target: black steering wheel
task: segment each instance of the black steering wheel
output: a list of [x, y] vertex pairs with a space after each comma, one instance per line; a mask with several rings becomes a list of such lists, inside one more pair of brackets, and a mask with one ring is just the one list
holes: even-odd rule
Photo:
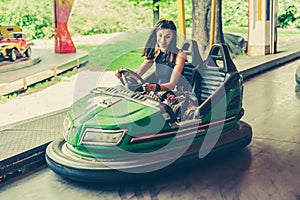
[[129, 69], [121, 69], [119, 72], [121, 76], [120, 79], [121, 83], [128, 89], [132, 91], [144, 92], [142, 86], [145, 82], [142, 77], [133, 71]]

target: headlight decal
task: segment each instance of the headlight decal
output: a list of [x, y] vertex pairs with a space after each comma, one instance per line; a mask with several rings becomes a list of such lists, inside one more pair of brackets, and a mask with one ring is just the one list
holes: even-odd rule
[[119, 144], [123, 137], [123, 136], [127, 130], [122, 129], [118, 130], [106, 130], [94, 128], [86, 128], [84, 131], [80, 140], [80, 144], [85, 145], [96, 145], [111, 146], [115, 146]]

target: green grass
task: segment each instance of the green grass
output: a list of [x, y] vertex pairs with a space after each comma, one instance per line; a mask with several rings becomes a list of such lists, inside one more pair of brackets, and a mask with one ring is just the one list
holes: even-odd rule
[[109, 71], [114, 71], [117, 69], [123, 68], [127, 68], [133, 70], [137, 69], [143, 61], [144, 59], [145, 58], [141, 57], [141, 53], [142, 49], [137, 49], [139, 50], [134, 50], [130, 52], [124, 54], [119, 57], [109, 64], [106, 70]]
[[129, 68], [133, 69], [140, 65], [143, 60], [141, 56], [141, 50], [144, 46], [144, 45], [149, 33], [145, 30], [146, 31], [140, 31], [134, 32], [124, 33], [124, 38], [120, 39], [121, 38], [115, 38], [116, 41], [107, 44], [103, 44], [99, 46], [87, 47], [89, 46], [79, 46], [78, 49], [87, 50], [89, 53], [89, 64], [84, 68], [91, 71], [108, 70], [114, 70], [122, 67]]
[[79, 45], [75, 47], [79, 50], [83, 50], [88, 52], [89, 53], [90, 53], [95, 50], [96, 46], [86, 45]]
[[248, 28], [246, 27], [225, 27], [224, 25], [223, 30], [223, 32], [237, 33], [244, 34], [248, 34]]
[[286, 36], [291, 35], [295, 35], [300, 34], [300, 30], [296, 30], [294, 29], [295, 30], [285, 29], [277, 29], [279, 37], [281, 35]]

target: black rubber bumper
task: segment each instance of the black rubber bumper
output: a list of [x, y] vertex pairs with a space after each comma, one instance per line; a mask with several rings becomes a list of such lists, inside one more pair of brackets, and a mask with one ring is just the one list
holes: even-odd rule
[[[95, 159], [93, 160], [66, 153], [65, 148], [65, 142], [62, 138], [49, 144], [46, 150], [46, 161], [50, 169], [62, 176], [70, 179], [87, 182], [106, 182], [104, 183], [121, 182], [137, 179], [146, 178], [153, 175], [159, 174], [171, 166], [173, 167], [179, 165], [188, 165], [192, 159], [199, 159], [198, 154], [199, 146], [203, 141], [197, 144], [193, 144], [185, 154], [167, 167], [153, 171], [151, 171], [144, 173], [138, 173], [145, 171], [151, 167], [163, 166], [173, 154], [169, 153], [174, 151], [174, 149], [169, 149], [162, 154], [161, 151], [158, 155], [153, 154], [150, 156], [141, 155], [140, 157], [130, 158], [123, 158], [120, 160], [99, 160]], [[252, 138], [252, 128], [247, 123], [240, 121], [235, 129], [221, 135], [217, 143], [207, 157], [221, 153], [240, 150], [249, 144]], [[113, 162], [118, 163], [113, 166], [120, 166], [120, 168], [112, 168], [110, 167]]]
[[300, 67], [299, 65], [296, 71], [295, 78], [297, 83], [300, 84]]

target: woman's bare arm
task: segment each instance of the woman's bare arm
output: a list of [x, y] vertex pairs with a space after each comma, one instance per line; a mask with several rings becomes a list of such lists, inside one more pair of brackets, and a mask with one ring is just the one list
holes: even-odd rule
[[153, 64], [154, 62], [154, 60], [151, 60], [145, 59], [141, 65], [136, 72], [138, 74], [141, 76], [143, 76], [149, 69]]
[[184, 66], [186, 58], [186, 53], [180, 50], [176, 58], [176, 63], [174, 67], [173, 71], [171, 75], [170, 80], [168, 83], [162, 84], [160, 86], [162, 91], [171, 90], [175, 87], [182, 73]]

